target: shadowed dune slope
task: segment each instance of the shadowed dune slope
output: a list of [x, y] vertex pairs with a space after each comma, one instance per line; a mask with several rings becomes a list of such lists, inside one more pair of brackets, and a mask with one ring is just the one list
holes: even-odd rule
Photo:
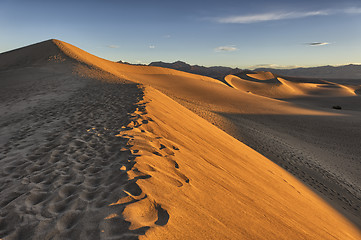
[[4, 70], [8, 68], [16, 68], [24, 66], [28, 66], [46, 63], [50, 60], [55, 60], [64, 61], [64, 55], [62, 51], [58, 47], [55, 43], [55, 40], [48, 40], [43, 42], [42, 42], [10, 51], [0, 54], [0, 70]]
[[[2, 203], [7, 209], [1, 220], [19, 211], [37, 224], [23, 227], [28, 233], [39, 234], [39, 230], [33, 230], [34, 226], [42, 226], [43, 236], [54, 237], [61, 235], [69, 238], [89, 236], [100, 239], [117, 237], [152, 239], [361, 239], [359, 231], [349, 222], [298, 180], [263, 156], [178, 103], [171, 98], [225, 113], [309, 115], [322, 116], [337, 116], [342, 114], [315, 109], [302, 108], [290, 103], [240, 91], [210, 78], [159, 67], [137, 66], [116, 63], [99, 58], [69, 44], [56, 40], [51, 40], [0, 55], [0, 67], [7, 70], [22, 65], [36, 64], [42, 66], [50, 62], [56, 65], [71, 63], [73, 70], [72, 78], [96, 78], [105, 82], [99, 85], [94, 83], [86, 85], [74, 94], [72, 101], [59, 103], [61, 108], [48, 106], [48, 110], [35, 120], [45, 118], [49, 115], [53, 116], [46, 127], [46, 136], [50, 141], [37, 152], [20, 160], [24, 169], [30, 165], [37, 175], [44, 174], [34, 182], [31, 175], [26, 182], [20, 172], [13, 174], [16, 168], [11, 162], [17, 155], [16, 146], [9, 142], [6, 148], [10, 155], [3, 158], [11, 166], [2, 172], [10, 178], [3, 182], [10, 185], [19, 182], [16, 199], [10, 193]], [[27, 144], [37, 136], [30, 123], [30, 131], [24, 130], [27, 134], [20, 144]], [[22, 208], [22, 200], [40, 190], [45, 197], [36, 196]], [[133, 86], [123, 86], [125, 80], [140, 84], [141, 93]], [[58, 175], [65, 182], [58, 182], [45, 174]], [[7, 224], [2, 224], [0, 231], [10, 231]], [[42, 204], [51, 208], [48, 212], [41, 208]], [[55, 209], [57, 202], [61, 202], [61, 210]], [[267, 73], [258, 80], [268, 78]], [[98, 111], [92, 113], [91, 105]], [[41, 166], [48, 166], [45, 173]], [[9, 219], [14, 222], [21, 217]], [[66, 127], [66, 135], [61, 131]], [[29, 149], [28, 144], [22, 151]], [[12, 206], [16, 202], [20, 207]], [[66, 147], [69, 140], [71, 147]], [[60, 221], [53, 223], [54, 218]], [[71, 235], [73, 231], [79, 235]], [[118, 83], [117, 88], [112, 83]], [[23, 231], [19, 236], [25, 236]], [[132, 95], [128, 100], [127, 94]]]

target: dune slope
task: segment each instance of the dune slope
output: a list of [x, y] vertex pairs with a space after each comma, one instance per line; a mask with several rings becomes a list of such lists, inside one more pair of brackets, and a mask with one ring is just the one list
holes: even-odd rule
[[[141, 200], [128, 206], [125, 210], [126, 219], [132, 223], [132, 227], [137, 228], [148, 224], [149, 215], [154, 211], [148, 211], [150, 206], [156, 209], [160, 205], [167, 217], [156, 215], [168, 223], [163, 226], [154, 228], [145, 233], [144, 239], [311, 239], [330, 239], [359, 238], [358, 233], [333, 210], [318, 197], [288, 173], [264, 157], [164, 95], [153, 89], [148, 87], [144, 95], [145, 112], [136, 112], [137, 122], [130, 125], [133, 129], [120, 133], [122, 137], [129, 137], [132, 151], [139, 155], [136, 160], [134, 176], [144, 175], [150, 177], [136, 181], [146, 196], [141, 195]], [[131, 199], [140, 197], [129, 194]], [[140, 211], [148, 214], [139, 216]]]
[[354, 226], [295, 178], [269, 160], [173, 100], [169, 96], [202, 108], [217, 109], [226, 113], [273, 114], [336, 116], [341, 114], [315, 109], [308, 109], [285, 102], [239, 91], [210, 78], [157, 67], [132, 66], [111, 62], [94, 56], [66, 43], [56, 40], [52, 40], [0, 55], [0, 82], [6, 89], [8, 98], [2, 98], [0, 107], [5, 113], [0, 119], [1, 141], [1, 192], [0, 237], [6, 239], [115, 239], [241, 239], [361, 239], [360, 234]]

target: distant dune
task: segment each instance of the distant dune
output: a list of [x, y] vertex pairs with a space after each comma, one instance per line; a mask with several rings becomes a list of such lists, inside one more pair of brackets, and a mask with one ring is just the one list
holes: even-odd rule
[[323, 80], [319, 79], [312, 79], [283, 77], [285, 78], [278, 77], [270, 72], [259, 72], [255, 74], [246, 74], [242, 73], [234, 75], [230, 75], [226, 76], [226, 82], [235, 88], [247, 92], [272, 98], [285, 98], [309, 96], [325, 96], [338, 97], [353, 96], [357, 95], [356, 88], [352, 86], [347, 86]]
[[[361, 239], [359, 230], [353, 223], [360, 224], [360, 147], [356, 141], [360, 136], [360, 108], [358, 88], [324, 81], [312, 83], [281, 78], [269, 72], [252, 72], [241, 75], [228, 75], [225, 79], [229, 85], [212, 78], [160, 67], [123, 64], [101, 59], [67, 43], [57, 40], [48, 41], [0, 54], [0, 159], [1, 163], [0, 180], [0, 238], [7, 239]], [[341, 104], [342, 110], [332, 109], [333, 104]], [[238, 140], [244, 141], [255, 150]]]

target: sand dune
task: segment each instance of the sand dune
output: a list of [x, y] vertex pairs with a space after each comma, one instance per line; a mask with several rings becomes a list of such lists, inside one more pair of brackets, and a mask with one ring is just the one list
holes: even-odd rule
[[259, 72], [255, 74], [246, 74], [248, 77], [259, 80], [263, 80], [262, 81], [274, 79], [276, 77], [270, 72]]
[[[344, 113], [330, 111], [318, 106], [310, 108], [307, 104], [282, 101], [232, 88], [214, 79], [157, 67], [133, 66], [104, 60], [58, 40], [50, 40], [35, 45], [5, 53], [0, 55], [1, 109], [3, 113], [0, 119], [1, 139], [0, 143], [1, 183], [0, 238], [9, 239], [243, 239], [360, 239], [361, 235], [355, 227], [301, 182], [271, 161], [186, 108], [186, 106], [214, 123], [226, 128], [235, 135], [240, 128], [227, 116], [240, 114], [278, 116], [344, 117]], [[256, 77], [261, 81], [268, 81], [271, 74], [264, 74]]]
[[315, 79], [316, 80], [310, 81], [313, 79], [291, 78], [286, 78], [278, 77], [269, 72], [261, 72], [257, 74], [240, 74], [239, 76], [229, 75], [226, 78], [227, 83], [238, 90], [272, 98], [292, 98], [306, 96], [331, 96], [335, 97], [340, 96], [352, 96], [356, 95], [355, 90], [351, 87], [327, 81]]
[[[122, 136], [132, 136], [132, 149], [139, 151], [136, 166], [136, 176], [140, 173], [152, 176], [151, 178], [137, 181], [139, 185], [147, 195], [151, 202], [156, 202], [166, 209], [169, 216], [169, 222], [162, 228], [155, 228], [146, 233], [145, 238], [178, 239], [190, 238], [209, 239], [237, 239], [241, 238], [258, 239], [295, 239], [306, 238], [313, 239], [333, 237], [338, 238], [337, 233], [327, 233], [319, 224], [325, 219], [334, 219], [335, 216], [320, 216], [326, 213], [329, 214], [333, 211], [327, 206], [314, 194], [294, 178], [262, 156], [196, 115], [155, 90], [146, 88], [144, 102], [146, 106], [147, 114], [141, 115], [139, 122], [146, 120], [146, 124], [139, 124], [136, 128], [126, 132]], [[139, 206], [130, 205], [126, 210], [127, 219], [138, 223], [137, 214], [132, 215], [132, 211], [137, 211]], [[339, 238], [347, 237], [345, 232], [340, 234]], [[181, 223], [187, 221], [186, 226]], [[211, 143], [205, 140], [212, 139]], [[197, 220], [193, 223], [190, 219]], [[273, 229], [278, 229], [277, 234]]]

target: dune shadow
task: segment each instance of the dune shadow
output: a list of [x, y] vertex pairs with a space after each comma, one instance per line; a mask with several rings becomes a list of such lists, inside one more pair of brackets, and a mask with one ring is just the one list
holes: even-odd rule
[[156, 222], [155, 223], [156, 225], [163, 226], [167, 224], [169, 219], [169, 215], [168, 212], [159, 205], [158, 206], [157, 204], [156, 209], [158, 213], [158, 218]]
[[321, 95], [317, 96], [307, 96], [303, 97], [283, 98], [276, 98], [276, 99], [284, 101], [295, 104], [301, 107], [306, 107], [310, 109], [320, 110], [321, 107], [322, 109], [323, 110], [328, 110], [332, 109], [332, 107], [336, 105], [341, 106], [343, 110], [347, 110], [360, 112], [361, 114], [361, 96], [358, 95], [354, 96], [324, 96]]

